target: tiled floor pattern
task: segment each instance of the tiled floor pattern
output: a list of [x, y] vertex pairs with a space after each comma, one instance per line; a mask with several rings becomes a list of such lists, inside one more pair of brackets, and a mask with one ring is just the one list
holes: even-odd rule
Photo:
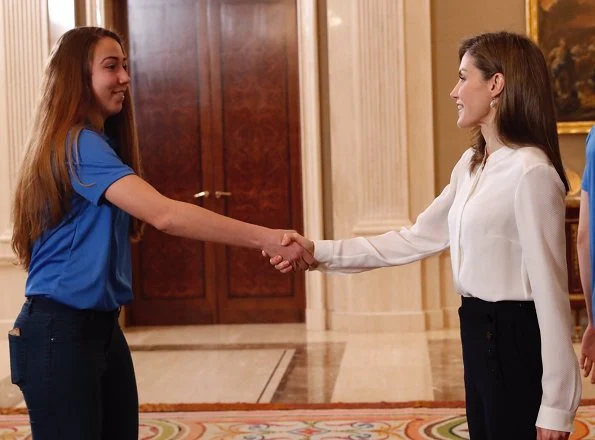
[[[458, 330], [395, 334], [391, 333], [371, 334], [335, 332], [308, 332], [303, 324], [279, 324], [275, 325], [239, 325], [133, 328], [125, 330], [133, 354], [141, 403], [184, 403], [233, 402], [266, 403], [395, 402], [422, 400], [448, 401], [464, 399], [462, 359]], [[0, 407], [23, 406], [21, 392], [10, 383], [7, 341], [0, 341], [0, 350], [7, 355], [0, 357]], [[585, 379], [583, 399], [595, 398], [595, 387]]]

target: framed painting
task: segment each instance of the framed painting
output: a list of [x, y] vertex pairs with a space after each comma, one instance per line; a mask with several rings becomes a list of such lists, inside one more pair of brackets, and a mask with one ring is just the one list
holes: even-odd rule
[[587, 133], [595, 123], [595, 0], [526, 0], [527, 33], [543, 51], [551, 74], [555, 102], [558, 118], [558, 130], [559, 134], [572, 133]]

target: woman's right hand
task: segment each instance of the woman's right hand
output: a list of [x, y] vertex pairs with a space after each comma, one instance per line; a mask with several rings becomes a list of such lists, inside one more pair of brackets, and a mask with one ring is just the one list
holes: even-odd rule
[[[284, 234], [281, 244], [284, 246], [288, 246], [293, 243], [297, 243], [307, 251], [311, 255], [313, 261], [309, 263], [309, 268], [312, 269], [316, 267], [319, 263], [313, 257], [315, 247], [313, 242], [293, 230]], [[280, 255], [276, 255], [270, 259], [270, 263], [278, 270], [282, 273], [287, 273], [293, 271], [293, 266], [291, 262], [286, 260]]]
[[264, 256], [274, 256], [279, 259], [279, 262], [283, 262], [283, 273], [287, 273], [293, 271], [308, 270], [311, 266], [317, 264], [311, 252], [294, 240], [289, 239], [295, 234], [300, 235], [292, 230], [272, 230], [272, 238], [268, 245], [263, 248], [262, 252]]

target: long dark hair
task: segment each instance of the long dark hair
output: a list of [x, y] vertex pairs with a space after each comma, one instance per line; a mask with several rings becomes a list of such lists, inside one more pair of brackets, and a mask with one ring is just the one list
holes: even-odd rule
[[[99, 27], [83, 27], [70, 30], [62, 35], [51, 52], [42, 82], [41, 97], [36, 108], [34, 121], [28, 141], [24, 158], [20, 171], [12, 208], [13, 226], [12, 247], [24, 269], [29, 269], [33, 244], [45, 231], [57, 225], [70, 209], [70, 200], [73, 190], [69, 173], [74, 171], [73, 156], [76, 152], [78, 136], [83, 128], [90, 128], [99, 132], [103, 131], [111, 138], [119, 142], [121, 159], [141, 176], [141, 167], [131, 94], [127, 90], [121, 112], [107, 119], [104, 123], [97, 118], [97, 103], [91, 88], [91, 63], [96, 45], [102, 38], [112, 38], [122, 46], [122, 40], [116, 33]], [[139, 237], [143, 226], [137, 219], [131, 219], [131, 237]]]
[[[548, 68], [543, 54], [537, 45], [525, 36], [507, 32], [481, 34], [463, 41], [459, 49], [459, 62], [466, 53], [471, 56], [474, 64], [483, 74], [484, 79], [489, 79], [497, 73], [504, 74], [505, 85], [498, 102], [495, 121], [500, 140], [506, 143], [521, 146], [534, 146], [543, 150], [558, 173], [567, 191], [569, 186], [562, 163], [557, 132], [555, 108]], [[469, 168], [473, 170], [484, 160], [486, 142], [479, 128], [474, 129], [474, 152]]]

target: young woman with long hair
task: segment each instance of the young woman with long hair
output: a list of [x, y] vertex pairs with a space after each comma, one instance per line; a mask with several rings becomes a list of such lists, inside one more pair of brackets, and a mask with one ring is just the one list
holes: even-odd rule
[[69, 30], [61, 37], [50, 55], [42, 86], [42, 93], [18, 181], [13, 208], [14, 232], [12, 246], [20, 262], [28, 272], [25, 303], [9, 335], [12, 380], [24, 393], [34, 440], [136, 440], [138, 436], [138, 399], [133, 366], [129, 349], [118, 322], [119, 307], [132, 302], [130, 240], [141, 236], [143, 221], [168, 234], [264, 250], [270, 253], [282, 252], [296, 267], [307, 268], [312, 260], [298, 251], [299, 245], [289, 249], [280, 245], [284, 232], [245, 223], [216, 214], [194, 205], [173, 200], [163, 196], [142, 178], [126, 55], [119, 35], [102, 28], [86, 27]]

